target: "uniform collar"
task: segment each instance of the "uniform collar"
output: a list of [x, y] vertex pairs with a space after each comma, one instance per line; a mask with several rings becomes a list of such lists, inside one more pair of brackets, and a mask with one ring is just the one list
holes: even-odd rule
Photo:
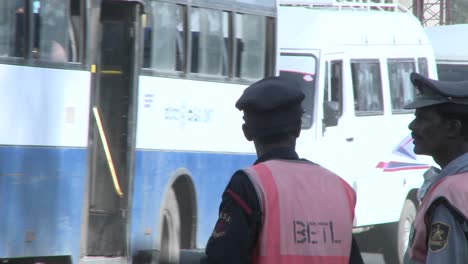
[[280, 148], [276, 148], [272, 149], [265, 153], [256, 160], [254, 164], [256, 164], [270, 160], [275, 159], [283, 159], [296, 160], [300, 158], [293, 147], [282, 147]]
[[447, 176], [468, 172], [468, 152], [456, 158], [447, 164], [447, 166], [442, 169], [439, 175], [440, 178]]
[[466, 153], [456, 158], [447, 164], [447, 166], [440, 170], [436, 168], [432, 167], [425, 173], [424, 178], [424, 183], [420, 188], [418, 192], [418, 198], [421, 200], [432, 186], [443, 178], [446, 177], [467, 172], [468, 172], [468, 153]]

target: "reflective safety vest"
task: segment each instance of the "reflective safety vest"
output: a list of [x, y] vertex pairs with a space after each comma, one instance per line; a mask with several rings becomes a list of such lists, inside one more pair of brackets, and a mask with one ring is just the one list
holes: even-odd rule
[[418, 209], [415, 220], [413, 224], [413, 229], [410, 235], [409, 248], [409, 255], [411, 259], [421, 262], [425, 262], [427, 254], [427, 249], [429, 238], [427, 233], [429, 224], [428, 211], [436, 200], [443, 198], [447, 204], [455, 209], [466, 219], [468, 219], [468, 173], [456, 174], [458, 175], [447, 176], [443, 178], [431, 187], [431, 188], [424, 197]]
[[259, 200], [262, 213], [262, 226], [253, 259], [253, 263], [264, 264], [294, 264], [307, 263], [348, 264], [350, 256], [354, 215], [356, 196], [354, 190], [341, 178], [324, 168], [305, 161], [271, 160], [250, 167], [244, 170], [249, 177], [256, 191]]

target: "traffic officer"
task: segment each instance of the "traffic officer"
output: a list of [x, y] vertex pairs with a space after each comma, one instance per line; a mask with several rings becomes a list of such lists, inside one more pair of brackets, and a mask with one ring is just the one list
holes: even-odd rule
[[410, 78], [417, 91], [414, 100], [404, 107], [408, 109], [415, 109], [415, 118], [409, 125], [414, 141], [414, 153], [431, 156], [442, 170], [432, 170], [432, 176], [426, 179], [426, 187], [421, 190], [419, 195], [422, 199], [410, 235], [408, 253], [405, 257], [405, 263], [425, 263], [432, 264], [439, 263], [462, 264], [468, 263], [468, 246], [467, 242], [468, 196], [468, 82], [443, 82], [430, 79], [416, 73], [411, 73]]
[[219, 210], [219, 218], [206, 247], [206, 257], [203, 263], [221, 263], [225, 264], [262, 263], [274, 264], [289, 263], [363, 263], [358, 247], [352, 236], [352, 231], [356, 198], [354, 190], [342, 179], [325, 168], [299, 157], [295, 150], [296, 138], [300, 136], [302, 111], [301, 103], [305, 97], [297, 82], [283, 77], [268, 77], [257, 82], [248, 87], [236, 103], [236, 107], [244, 112], [242, 129], [247, 140], [254, 143], [258, 158], [252, 166], [239, 170], [233, 175], [224, 192]]

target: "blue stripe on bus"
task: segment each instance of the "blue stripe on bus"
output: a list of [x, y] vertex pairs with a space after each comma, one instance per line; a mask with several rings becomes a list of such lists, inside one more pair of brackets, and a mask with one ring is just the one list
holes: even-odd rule
[[0, 253], [0, 258], [7, 257], [41, 256], [54, 255], [79, 255], [80, 241], [79, 242], [83, 200], [86, 158], [86, 149], [47, 148], [43, 147], [8, 147], [2, 146], [0, 150]]
[[[198, 207], [197, 246], [203, 248], [211, 233], [218, 216], [218, 211], [222, 193], [233, 173], [237, 170], [253, 163], [256, 159], [256, 155], [222, 153], [189, 152], [138, 151], [136, 156], [132, 216], [132, 230], [131, 235], [133, 254], [136, 250], [153, 248], [157, 243], [159, 220], [159, 213], [166, 184], [177, 169], [184, 168], [189, 171], [194, 182]], [[145, 234], [145, 230], [152, 230], [151, 234]]]
[[[0, 152], [0, 258], [34, 256], [71, 255], [75, 263], [79, 258], [84, 194], [85, 189], [87, 154], [85, 149], [37, 147], [1, 146]], [[139, 150], [136, 154], [133, 197], [131, 213], [131, 247], [134, 253], [138, 250], [155, 249], [158, 233], [159, 213], [164, 191], [170, 178], [177, 169], [184, 168], [192, 174], [196, 190], [198, 207], [197, 247], [204, 247], [217, 218], [221, 195], [230, 177], [236, 170], [252, 163], [256, 158], [252, 155], [158, 151]]]

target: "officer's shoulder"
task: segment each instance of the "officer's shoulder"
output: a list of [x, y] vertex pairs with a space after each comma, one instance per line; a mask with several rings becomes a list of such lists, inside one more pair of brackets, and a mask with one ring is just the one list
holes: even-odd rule
[[456, 221], [460, 223], [464, 223], [464, 221], [466, 221], [465, 217], [460, 214], [458, 210], [451, 205], [446, 199], [437, 199], [430, 207], [427, 214], [429, 217], [430, 222], [436, 222], [442, 220], [448, 220], [451, 218], [455, 219]]
[[227, 186], [227, 188], [234, 190], [239, 190], [239, 191], [246, 188], [248, 188], [253, 185], [252, 184], [246, 172], [242, 169], [238, 170], [232, 175], [232, 176]]
[[313, 165], [320, 166], [320, 165], [316, 163], [304, 158], [300, 158], [299, 160], [306, 163]]

